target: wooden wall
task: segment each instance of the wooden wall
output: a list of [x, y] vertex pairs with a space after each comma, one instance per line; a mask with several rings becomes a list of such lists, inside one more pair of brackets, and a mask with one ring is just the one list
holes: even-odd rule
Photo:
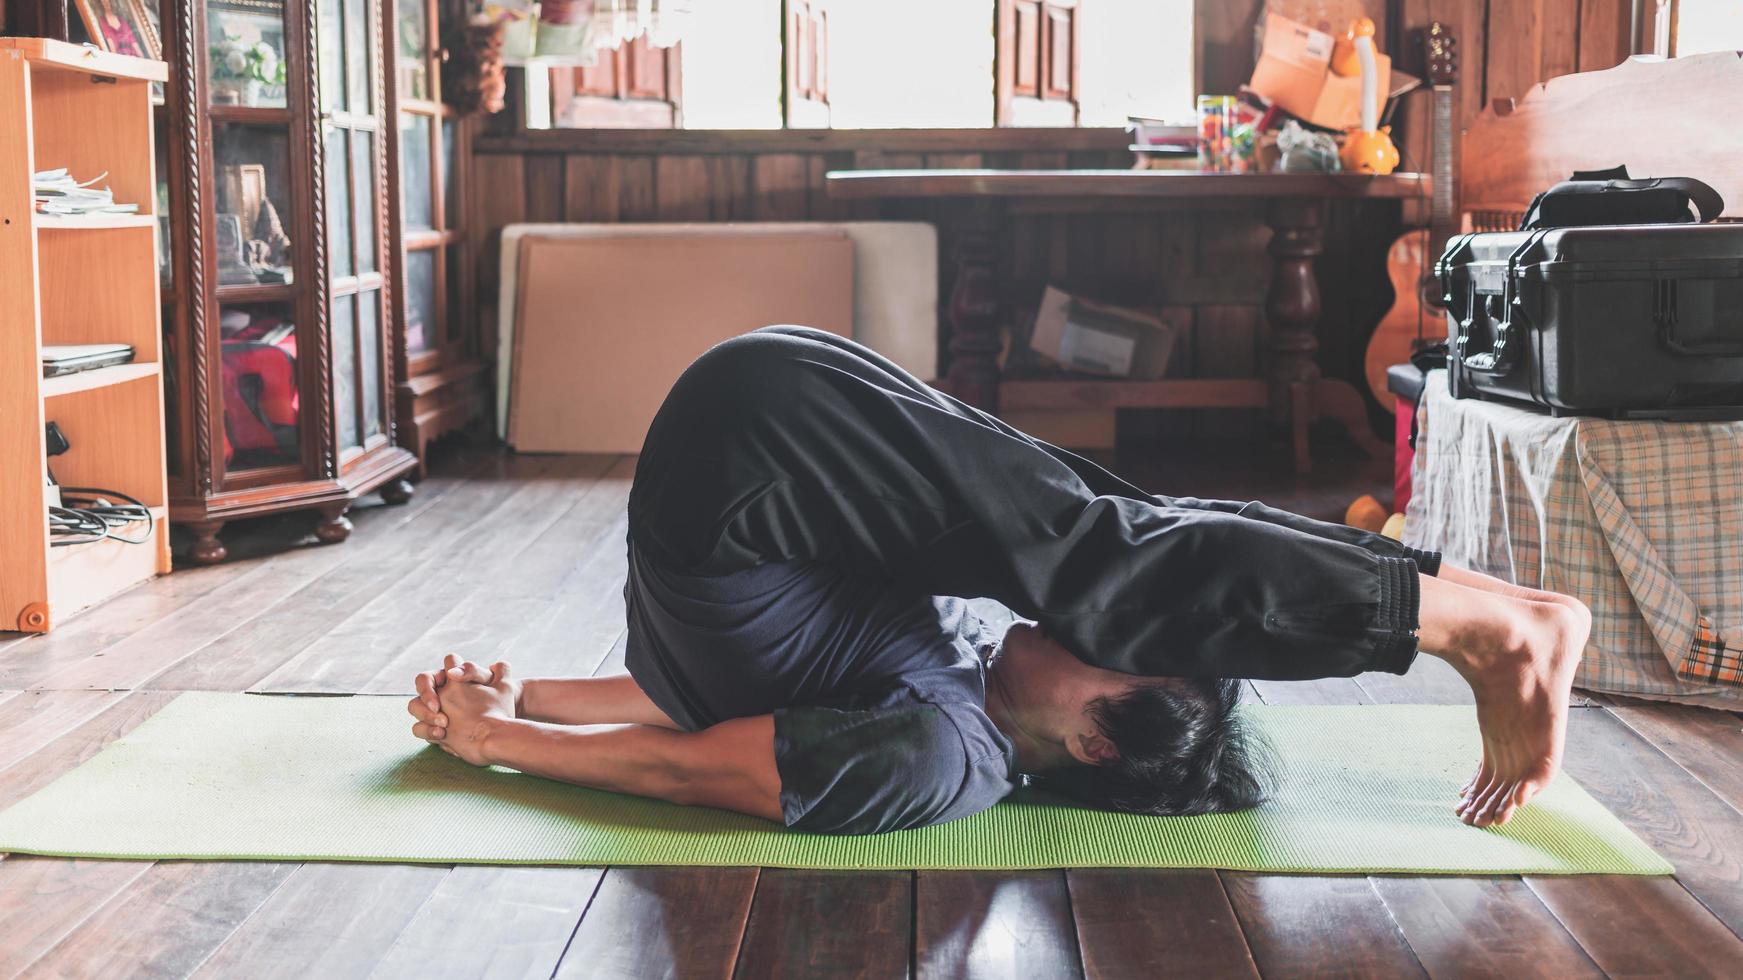
[[[959, 144], [904, 151], [863, 148], [802, 152], [764, 147], [738, 152], [636, 152], [587, 148], [580, 141], [526, 140], [483, 147], [475, 159], [474, 227], [495, 231], [514, 222], [751, 221], [891, 219], [934, 221], [947, 241], [955, 218], [950, 206], [923, 202], [840, 202], [827, 197], [822, 176], [829, 170], [897, 168], [1124, 168], [1131, 165], [1122, 132], [1079, 142], [1101, 142], [1100, 150], [984, 150], [978, 133], [952, 134]], [[1260, 204], [1228, 203], [1144, 214], [1014, 215], [998, 260], [1009, 319], [1027, 317], [1047, 283], [1108, 301], [1161, 309], [1183, 335], [1170, 369], [1180, 376], [1250, 376], [1261, 370], [1266, 334], [1260, 308], [1267, 283], [1264, 249], [1269, 237]], [[1321, 268], [1327, 321], [1322, 362], [1351, 378], [1359, 377], [1362, 348], [1347, 323], [1375, 323], [1385, 308], [1383, 258], [1386, 245], [1399, 229], [1397, 202], [1355, 202], [1336, 210]], [[493, 297], [499, 284], [495, 248], [486, 247], [477, 273], [482, 294]], [[1203, 427], [1220, 433], [1253, 428], [1218, 424]], [[1184, 434], [1196, 420], [1188, 418], [1165, 433]]]
[[[1125, 135], [1112, 129], [1043, 134], [1005, 130], [732, 134], [575, 131], [500, 134], [477, 140], [470, 192], [473, 228], [487, 233], [478, 271], [482, 310], [491, 311], [497, 287], [496, 232], [506, 224], [525, 221], [612, 222], [907, 218], [938, 221], [947, 236], [952, 218], [947, 207], [903, 202], [881, 205], [832, 201], [824, 192], [823, 173], [847, 168], [1126, 167]], [[1261, 313], [1268, 233], [1254, 205], [1230, 204], [1212, 210], [1184, 209], [1146, 215], [1028, 216], [1017, 219], [999, 257], [1012, 317], [1022, 317], [1048, 281], [1111, 301], [1159, 306], [1184, 332], [1172, 369], [1187, 376], [1250, 375], [1262, 369], [1266, 327]], [[1438, 18], [1455, 25], [1463, 57], [1459, 117], [1468, 120], [1488, 99], [1521, 95], [1536, 81], [1572, 70], [1604, 67], [1622, 59], [1629, 43], [1630, 0], [1365, 0], [1391, 50], [1398, 50], [1400, 32]], [[1385, 250], [1402, 226], [1397, 203], [1361, 202], [1335, 208], [1318, 268], [1324, 296], [1320, 362], [1326, 373], [1359, 383], [1366, 337], [1392, 300], [1383, 272]], [[1232, 91], [1249, 75], [1261, 0], [1199, 0], [1200, 91]], [[1398, 119], [1407, 161], [1428, 168], [1425, 105], [1413, 106]], [[1215, 421], [1187, 418], [1149, 426], [1162, 434], [1255, 432], [1220, 415]]]

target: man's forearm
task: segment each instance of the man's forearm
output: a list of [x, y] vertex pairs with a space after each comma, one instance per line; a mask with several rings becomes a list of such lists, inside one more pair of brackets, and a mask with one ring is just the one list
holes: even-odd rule
[[636, 724], [675, 729], [680, 727], [648, 698], [631, 677], [623, 675], [598, 678], [533, 678], [523, 682], [518, 709], [520, 716], [530, 720], [558, 725]]
[[484, 755], [490, 763], [549, 778], [593, 788], [665, 800], [686, 805], [708, 805], [781, 821], [780, 784], [773, 756], [773, 721], [768, 715], [757, 718], [737, 719], [694, 733], [636, 724], [605, 728], [579, 729], [521, 719], [494, 722], [484, 738]]

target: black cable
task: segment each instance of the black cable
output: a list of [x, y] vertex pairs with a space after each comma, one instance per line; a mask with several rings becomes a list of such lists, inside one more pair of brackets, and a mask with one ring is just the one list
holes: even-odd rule
[[[97, 488], [75, 487], [61, 487], [63, 507], [49, 507], [49, 523], [53, 546], [66, 546], [110, 540], [128, 544], [145, 544], [152, 541], [155, 530], [155, 519], [149, 507], [137, 499], [118, 491]], [[136, 539], [113, 533], [118, 529], [143, 520], [146, 524], [144, 535]], [[111, 503], [112, 498], [127, 502], [119, 505]]]

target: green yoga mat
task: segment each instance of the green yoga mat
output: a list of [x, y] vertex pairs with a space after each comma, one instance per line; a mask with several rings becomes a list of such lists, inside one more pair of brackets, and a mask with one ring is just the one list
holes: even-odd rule
[[1270, 739], [1278, 754], [1282, 785], [1273, 800], [1247, 813], [1185, 818], [1156, 818], [1081, 810], [1023, 794], [973, 817], [933, 828], [856, 838], [803, 835], [749, 817], [586, 790], [502, 770], [476, 769], [411, 738], [404, 698], [270, 696], [188, 692], [77, 769], [0, 814], [0, 851], [108, 858], [343, 860], [451, 863], [771, 866], [828, 869], [1013, 869], [1110, 866], [1328, 872], [1668, 874], [1673, 870], [1569, 778], [1561, 778], [1504, 829], [1478, 830], [1458, 823], [1450, 808], [1478, 753], [1471, 708], [1418, 706], [1252, 707], [1249, 717]]

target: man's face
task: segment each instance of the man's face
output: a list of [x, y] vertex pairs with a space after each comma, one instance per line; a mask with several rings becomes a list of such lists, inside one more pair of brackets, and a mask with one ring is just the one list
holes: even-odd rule
[[994, 665], [1001, 689], [1010, 707], [1031, 724], [1030, 734], [1045, 737], [1062, 754], [1051, 760], [1052, 764], [1085, 763], [1107, 757], [1112, 751], [1088, 709], [1097, 698], [1119, 696], [1136, 683], [1134, 677], [1087, 665], [1046, 634], [1036, 623], [1018, 622], [1007, 629]]

